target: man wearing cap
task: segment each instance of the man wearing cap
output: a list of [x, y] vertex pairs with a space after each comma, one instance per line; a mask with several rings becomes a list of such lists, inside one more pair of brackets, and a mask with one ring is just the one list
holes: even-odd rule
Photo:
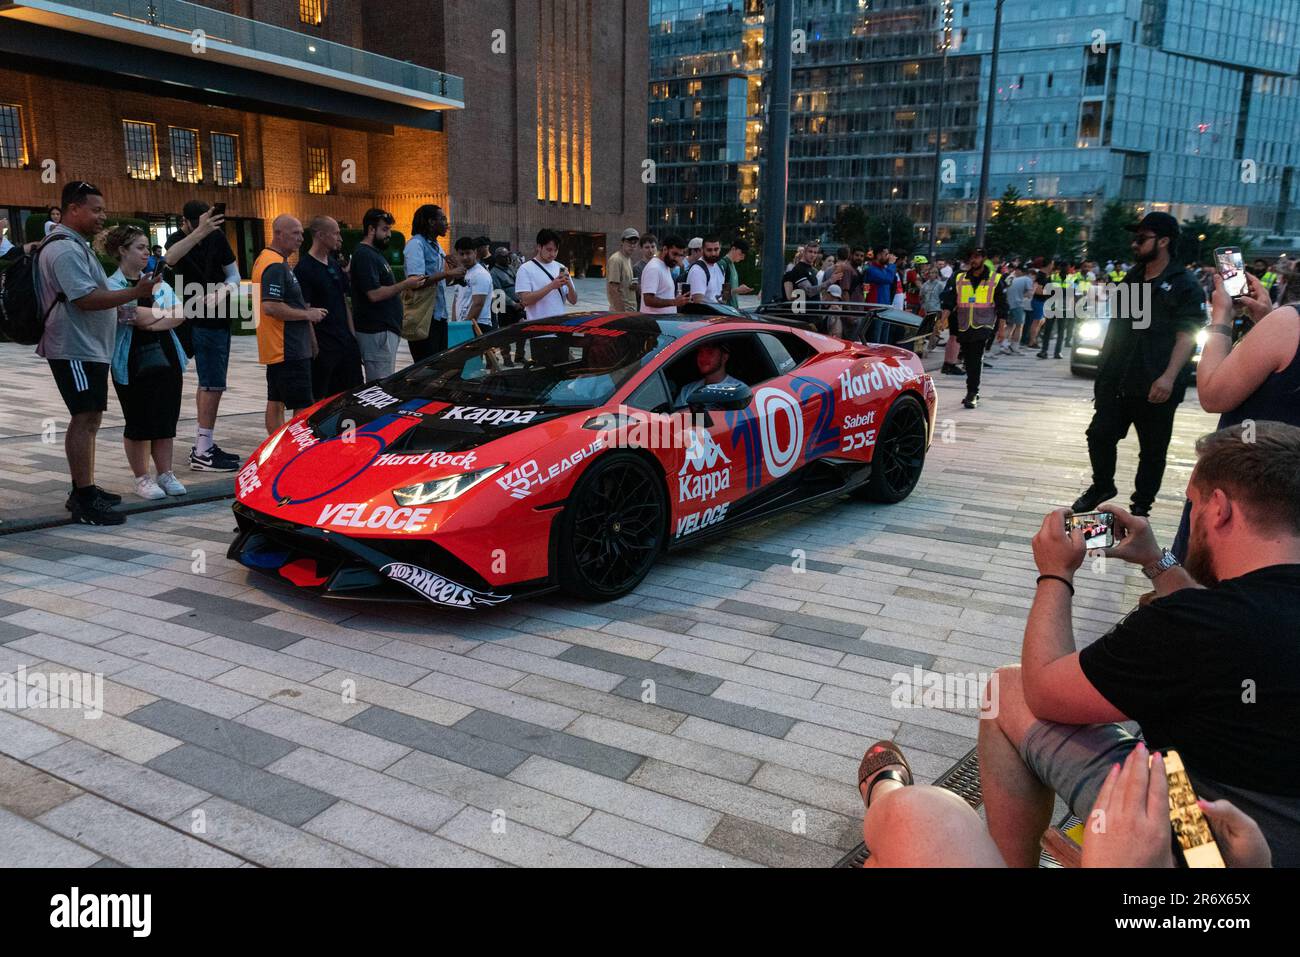
[[1087, 432], [1093, 484], [1072, 504], [1075, 512], [1089, 511], [1116, 495], [1115, 474], [1118, 444], [1134, 426], [1139, 440], [1140, 454], [1130, 512], [1147, 517], [1160, 487], [1177, 404], [1182, 401], [1190, 373], [1188, 364], [1194, 350], [1196, 332], [1205, 324], [1204, 295], [1192, 274], [1170, 258], [1180, 230], [1176, 219], [1167, 213], [1151, 212], [1130, 228], [1136, 265], [1125, 277], [1102, 347], [1094, 390], [1095, 411]]
[[606, 290], [610, 311], [615, 312], [637, 312], [637, 296], [635, 291], [634, 260], [640, 240], [639, 230], [629, 227], [622, 232], [620, 249], [610, 256], [606, 266], [607, 280]]

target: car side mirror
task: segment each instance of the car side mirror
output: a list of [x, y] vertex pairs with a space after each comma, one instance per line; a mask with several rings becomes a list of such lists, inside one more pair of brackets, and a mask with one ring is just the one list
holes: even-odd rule
[[734, 384], [718, 383], [703, 386], [691, 395], [689, 405], [692, 411], [716, 410], [721, 411], [738, 411], [747, 407], [752, 399], [752, 390], [745, 384]]

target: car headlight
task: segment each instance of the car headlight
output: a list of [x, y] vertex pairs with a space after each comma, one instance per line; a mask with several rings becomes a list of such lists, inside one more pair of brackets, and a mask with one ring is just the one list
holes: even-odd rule
[[468, 472], [396, 489], [392, 493], [395, 500], [400, 506], [416, 506], [449, 501], [462, 495], [504, 467], [503, 465], [496, 465], [485, 469]]
[[1196, 334], [1195, 341], [1198, 348], [1203, 347], [1207, 340], [1209, 335], [1208, 330], [1202, 329]]
[[271, 439], [264, 445], [257, 458], [258, 464], [261, 465], [272, 455], [280, 441], [287, 431], [289, 426], [285, 425], [273, 435]]
[[1089, 341], [1100, 338], [1102, 333], [1101, 324], [1095, 321], [1087, 321], [1080, 326], [1079, 335], [1082, 340]]

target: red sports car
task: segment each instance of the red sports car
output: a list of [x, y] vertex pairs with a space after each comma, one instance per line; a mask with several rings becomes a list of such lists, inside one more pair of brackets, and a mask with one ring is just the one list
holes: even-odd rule
[[804, 502], [850, 492], [875, 501], [896, 502], [908, 496], [920, 476], [935, 420], [935, 389], [916, 355], [900, 348], [849, 343], [796, 324], [749, 318], [584, 313], [517, 324], [467, 342], [354, 392], [335, 396], [305, 411], [264, 443], [237, 475], [238, 536], [229, 553], [242, 564], [333, 597], [425, 599], [443, 607], [476, 608], [557, 587], [583, 599], [610, 600], [635, 589], [660, 554]]

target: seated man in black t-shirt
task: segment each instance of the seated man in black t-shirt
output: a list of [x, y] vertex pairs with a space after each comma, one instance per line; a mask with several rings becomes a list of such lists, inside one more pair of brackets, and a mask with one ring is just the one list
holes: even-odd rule
[[1271, 848], [1274, 866], [1300, 866], [1300, 779], [1293, 762], [1300, 749], [1300, 427], [1262, 421], [1213, 432], [1197, 442], [1198, 460], [1186, 490], [1192, 504], [1190, 545], [1186, 570], [1158, 546], [1147, 522], [1112, 506], [1119, 543], [1107, 554], [1138, 565], [1153, 582], [1158, 597], [1134, 610], [1088, 648], [1076, 652], [1071, 619], [1074, 574], [1085, 558], [1082, 530], [1065, 534], [1066, 509], [1051, 512], [1032, 542], [1039, 582], [1025, 631], [1021, 665], [998, 669], [996, 692], [979, 725], [980, 767], [989, 831], [1008, 865], [1035, 866], [1040, 836], [1049, 823], [1055, 790], [1083, 818], [1092, 806], [1109, 768], [1135, 748], [1138, 739], [1118, 722], [1136, 722], [1150, 751], [1178, 750], [1197, 794], [1205, 800], [1228, 799], [1257, 822]]

